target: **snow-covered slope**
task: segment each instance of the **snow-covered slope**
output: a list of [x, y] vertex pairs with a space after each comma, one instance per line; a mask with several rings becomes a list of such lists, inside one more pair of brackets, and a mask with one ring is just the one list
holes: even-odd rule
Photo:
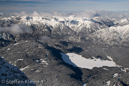
[[89, 37], [91, 37], [91, 39], [96, 40], [94, 41], [99, 42], [109, 44], [111, 45], [116, 44], [121, 44], [125, 42], [129, 41], [129, 33], [128, 35], [129, 31], [129, 25], [125, 25], [123, 26], [119, 26], [113, 27], [115, 26], [111, 27], [97, 31], [90, 35]]

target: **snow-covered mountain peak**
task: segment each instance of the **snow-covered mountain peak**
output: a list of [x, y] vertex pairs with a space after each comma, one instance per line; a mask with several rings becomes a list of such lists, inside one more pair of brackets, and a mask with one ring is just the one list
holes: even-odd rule
[[[95, 28], [93, 29], [100, 28], [98, 29], [102, 28], [101, 29], [103, 28], [98, 26], [100, 26], [98, 22], [96, 22], [92, 19], [84, 17], [77, 17], [73, 15], [72, 15], [68, 17], [58, 17], [60, 16], [46, 17], [36, 16], [32, 17], [22, 16], [20, 22], [20, 24], [30, 25], [33, 24], [38, 24], [43, 25], [52, 26], [53, 28], [63, 24], [64, 25], [68, 27], [72, 30], [75, 31], [79, 31], [83, 29], [84, 28], [90, 28], [88, 29], [93, 28], [91, 29]], [[105, 25], [104, 26], [105, 28]]]

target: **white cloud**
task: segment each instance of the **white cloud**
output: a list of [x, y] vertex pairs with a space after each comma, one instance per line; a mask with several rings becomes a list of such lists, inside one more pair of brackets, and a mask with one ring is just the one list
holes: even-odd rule
[[31, 33], [31, 29], [27, 26], [15, 24], [13, 24], [9, 27], [0, 27], [0, 31], [11, 32], [9, 33], [16, 34], [20, 34], [27, 33]]
[[104, 18], [102, 19], [110, 18], [114, 18], [118, 19], [127, 18], [129, 17], [129, 12], [116, 12], [110, 11], [96, 10], [84, 10], [86, 11], [76, 12], [59, 12], [55, 11], [51, 12], [35, 12], [37, 11], [31, 12], [32, 13], [21, 11], [23, 12], [17, 13], [12, 13], [11, 16], [43, 16], [41, 17], [46, 16], [51, 16], [49, 17], [55, 16], [59, 16], [66, 17], [72, 15], [74, 15], [78, 17], [86, 17], [90, 18], [100, 16]]
[[3, 16], [5, 14], [1, 13], [0, 12], [0, 16]]

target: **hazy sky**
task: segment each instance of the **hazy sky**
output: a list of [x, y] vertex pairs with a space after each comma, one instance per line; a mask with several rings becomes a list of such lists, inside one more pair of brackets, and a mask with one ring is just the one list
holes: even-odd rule
[[76, 11], [93, 10], [100, 10], [117, 11], [129, 11], [129, 0], [0, 0], [0, 12], [19, 12], [23, 11], [32, 12], [34, 11], [41, 12], [58, 11], [64, 12], [65, 11], [71, 11], [76, 12]]

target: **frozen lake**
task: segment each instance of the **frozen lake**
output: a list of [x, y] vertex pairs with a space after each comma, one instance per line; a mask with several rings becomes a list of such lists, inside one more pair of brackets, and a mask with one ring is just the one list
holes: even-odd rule
[[108, 56], [106, 57], [110, 60], [101, 60], [100, 58], [96, 59], [98, 58], [90, 59], [88, 59], [83, 57], [80, 55], [73, 53], [66, 53], [68, 54], [61, 53], [63, 61], [69, 64], [75, 66], [73, 67], [77, 67], [91, 69], [95, 67], [101, 67], [105, 66], [112, 67], [117, 67], [118, 66], [113, 60], [110, 56]]

